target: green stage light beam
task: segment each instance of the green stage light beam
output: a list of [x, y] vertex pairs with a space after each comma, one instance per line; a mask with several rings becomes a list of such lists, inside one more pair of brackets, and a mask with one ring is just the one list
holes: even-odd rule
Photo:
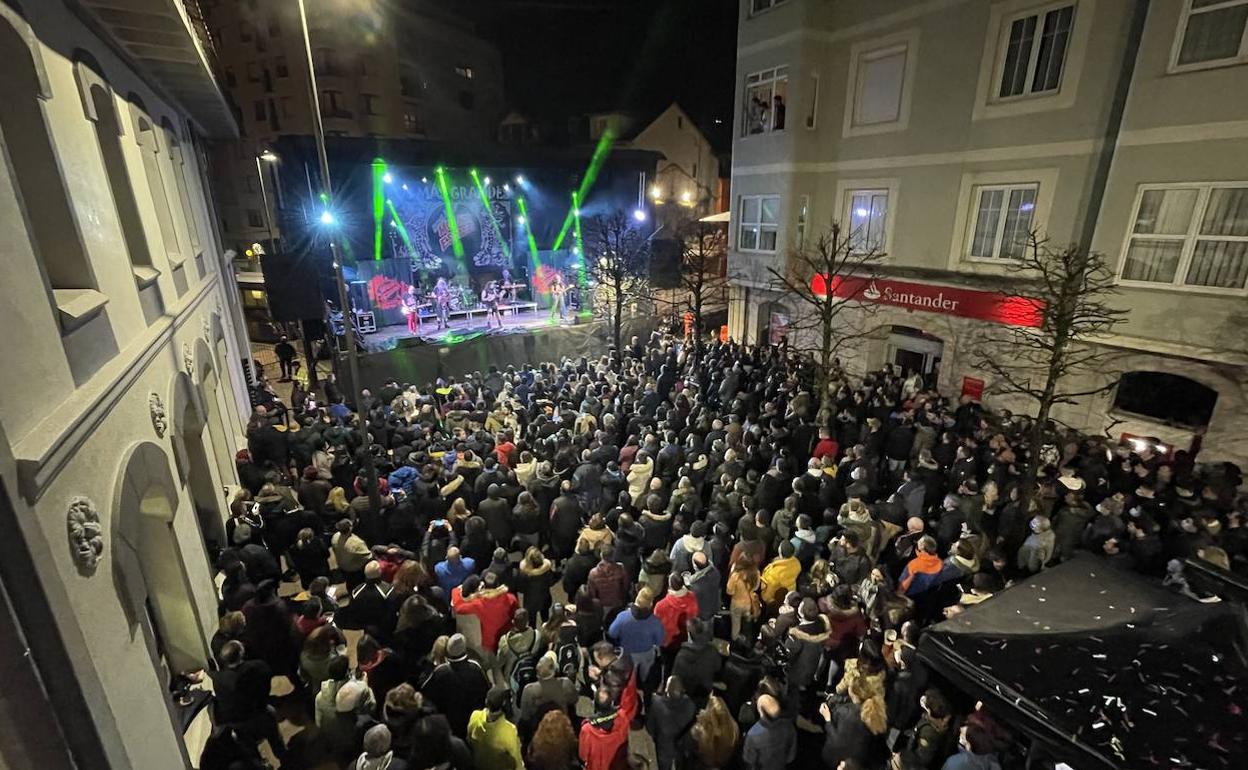
[[464, 255], [464, 249], [459, 235], [459, 231], [450, 196], [445, 169], [439, 165], [435, 170], [439, 190], [442, 197], [449, 230], [452, 238], [453, 251], [456, 257], [462, 259]]
[[[602, 167], [614, 146], [617, 136], [616, 132], [613, 128], [609, 127], [604, 131], [597, 144], [587, 169], [576, 192], [576, 200], [584, 202]], [[574, 223], [574, 215], [576, 208], [575, 205], [567, 214], [552, 249], [558, 250]]]
[[518, 196], [517, 201], [519, 209], [524, 220], [524, 225], [530, 250], [530, 275], [531, 279], [535, 279], [537, 270], [540, 264], [539, 260], [537, 247], [532, 228], [532, 221], [528, 213], [526, 201], [523, 196]]
[[408, 233], [405, 226], [399, 217], [392, 201], [387, 200], [387, 204], [390, 214], [402, 241], [407, 248], [410, 254], [415, 253]]
[[381, 261], [382, 257], [383, 227], [383, 221], [386, 201], [384, 194], [384, 178], [387, 172], [386, 162], [379, 158], [375, 158], [371, 165], [372, 171], [374, 233], [374, 261]]
[[476, 169], [471, 169], [470, 175], [480, 196], [484, 210], [489, 219], [497, 239], [502, 249], [505, 256], [510, 260], [510, 253], [508, 245], [505, 242], [498, 222], [495, 217], [486, 192]]

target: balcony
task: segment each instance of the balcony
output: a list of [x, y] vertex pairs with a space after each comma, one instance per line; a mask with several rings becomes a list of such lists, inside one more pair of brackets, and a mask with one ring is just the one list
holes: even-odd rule
[[197, 122], [212, 137], [233, 138], [238, 136], [238, 128], [228, 103], [218, 83], [216, 57], [211, 38], [204, 24], [198, 0], [83, 0], [78, 7], [128, 54], [145, 73], [151, 75]]

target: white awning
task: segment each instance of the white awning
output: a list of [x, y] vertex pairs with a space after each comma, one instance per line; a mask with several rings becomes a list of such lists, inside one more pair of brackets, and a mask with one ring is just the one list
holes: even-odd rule
[[731, 221], [730, 212], [727, 211], [707, 216], [700, 219], [699, 221], [705, 223], [728, 223]]

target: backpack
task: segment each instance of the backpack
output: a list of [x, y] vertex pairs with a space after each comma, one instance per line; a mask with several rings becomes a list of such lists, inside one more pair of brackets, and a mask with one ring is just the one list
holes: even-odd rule
[[518, 659], [512, 669], [509, 684], [514, 699], [517, 703], [526, 685], [537, 681], [536, 666], [537, 658], [533, 655], [524, 655]]
[[556, 650], [557, 674], [567, 677], [571, 682], [578, 682], [582, 661], [582, 654], [579, 645], [574, 642], [564, 642]]

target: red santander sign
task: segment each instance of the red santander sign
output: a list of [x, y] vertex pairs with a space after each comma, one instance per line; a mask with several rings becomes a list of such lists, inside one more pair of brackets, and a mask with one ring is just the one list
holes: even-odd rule
[[[902, 308], [984, 320], [1008, 325], [1037, 328], [1041, 326], [1044, 304], [1042, 300], [1020, 296], [1009, 296], [994, 292], [940, 286], [893, 280], [834, 276], [831, 281], [832, 294], [837, 297], [893, 306]], [[825, 275], [815, 275], [811, 283], [812, 292], [820, 296], [827, 296], [829, 283]]]

